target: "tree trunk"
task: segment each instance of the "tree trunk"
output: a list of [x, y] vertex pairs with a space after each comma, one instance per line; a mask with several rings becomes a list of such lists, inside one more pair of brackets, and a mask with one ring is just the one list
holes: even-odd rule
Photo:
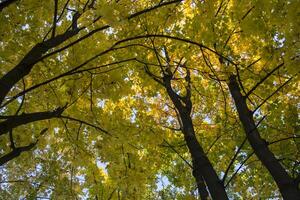
[[248, 140], [253, 149], [255, 154], [270, 173], [279, 188], [280, 192], [285, 200], [300, 200], [300, 191], [297, 185], [295, 180], [291, 177], [289, 175], [273, 154], [269, 149], [267, 144], [265, 140], [261, 138], [260, 134], [257, 128], [253, 118], [253, 113], [249, 109], [246, 103], [246, 98], [241, 94], [240, 89], [235, 76], [230, 76], [229, 88], [230, 92], [234, 100], [240, 120], [242, 124]]
[[[192, 158], [193, 170], [193, 175], [196, 180], [198, 188], [200, 194], [204, 195], [203, 189], [203, 185], [202, 183], [204, 179], [213, 200], [227, 200], [228, 198], [226, 193], [225, 188], [218, 176], [209, 160], [198, 141], [196, 137], [191, 116], [190, 116], [192, 105], [190, 98], [190, 91], [187, 91], [187, 96], [182, 100], [173, 90], [171, 86], [171, 77], [165, 76], [164, 79], [164, 84], [168, 94], [179, 113], [182, 124], [182, 132], [184, 135], [185, 141], [187, 145]], [[205, 196], [202, 197], [205, 198]]]
[[193, 166], [193, 175], [196, 179], [197, 183], [202, 180], [202, 175], [204, 179], [211, 195], [212, 199], [219, 200], [228, 199], [224, 186], [218, 176], [208, 158], [204, 152], [196, 137], [193, 126], [192, 120], [190, 116], [181, 113], [185, 111], [179, 111], [183, 126], [183, 132], [185, 140], [192, 158]]
[[197, 177], [201, 176], [202, 178], [202, 180], [198, 181], [200, 180], [196, 180], [197, 182], [198, 192], [201, 200], [207, 200], [209, 196], [209, 194], [206, 188], [206, 185], [203, 177], [201, 173], [198, 175], [199, 174], [194, 174], [195, 173], [197, 173], [197, 171], [193, 171], [193, 174], [193, 175], [194, 177], [199, 176]]

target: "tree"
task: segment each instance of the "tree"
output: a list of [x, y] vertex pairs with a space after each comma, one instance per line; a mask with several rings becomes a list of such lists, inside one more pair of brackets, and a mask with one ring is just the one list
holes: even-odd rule
[[299, 198], [299, 105], [298, 92], [299, 36], [297, 18], [299, 1], [194, 1], [190, 0], [136, 1], [74, 0], [41, 2], [30, 0], [17, 1], [1, 1], [0, 6], [1, 35], [0, 40], [0, 132], [1, 196], [6, 199], [32, 198], [95, 199], [215, 199], [264, 199], [281, 197], [292, 200]]
[[[221, 182], [211, 163], [207, 157], [203, 149], [197, 140], [191, 115], [192, 106], [191, 95], [191, 79], [190, 70], [183, 64], [179, 63], [173, 69], [171, 66], [171, 61], [166, 48], [163, 49], [165, 56], [166, 65], [162, 65], [160, 60], [160, 56], [157, 57], [161, 72], [161, 77], [157, 76], [150, 71], [147, 65], [145, 67], [146, 73], [165, 88], [168, 95], [173, 103], [178, 116], [177, 115], [180, 126], [180, 129], [184, 136], [185, 141], [190, 153], [192, 158], [193, 167], [193, 175], [196, 180], [199, 193], [201, 199], [208, 199], [208, 192], [206, 188], [206, 184], [213, 199], [228, 199], [224, 186]], [[182, 68], [186, 70], [185, 80], [186, 82], [185, 91], [185, 95], [180, 95], [172, 86], [172, 81], [177, 79], [176, 74], [177, 70], [181, 70], [179, 69]], [[154, 50], [157, 56], [158, 54], [156, 48]]]

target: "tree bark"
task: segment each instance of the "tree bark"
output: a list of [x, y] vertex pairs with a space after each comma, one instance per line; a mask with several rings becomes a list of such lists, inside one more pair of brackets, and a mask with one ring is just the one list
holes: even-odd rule
[[246, 102], [246, 98], [241, 94], [239, 86], [235, 76], [232, 75], [228, 84], [230, 92], [234, 100], [240, 120], [242, 124], [248, 140], [256, 155], [269, 172], [274, 179], [282, 195], [285, 200], [300, 200], [300, 191], [295, 181], [287, 172], [279, 162], [276, 158], [274, 154], [270, 151], [266, 142], [260, 135], [253, 118], [253, 113], [249, 109]]
[[219, 178], [203, 149], [199, 143], [196, 137], [191, 116], [190, 116], [192, 105], [189, 94], [184, 100], [184, 105], [179, 97], [173, 90], [171, 86], [171, 77], [165, 76], [163, 79], [164, 84], [168, 94], [179, 113], [182, 124], [182, 132], [192, 158], [193, 170], [193, 175], [197, 181], [198, 191], [200, 188], [202, 196], [206, 193], [203, 188], [203, 179], [204, 179], [210, 193], [212, 199], [219, 200], [227, 200], [228, 198], [223, 184]]
[[201, 182], [202, 174], [211, 195], [213, 199], [217, 200], [228, 199], [225, 189], [222, 183], [205, 153], [198, 141], [195, 134], [193, 125], [191, 117], [189, 115], [185, 115], [185, 111], [179, 111], [183, 126], [183, 132], [185, 140], [192, 158], [193, 168], [193, 175], [196, 179], [197, 183]]
[[197, 177], [202, 176], [202, 180], [198, 181], [200, 180], [196, 180], [197, 182], [198, 192], [200, 196], [200, 199], [203, 200], [207, 200], [209, 196], [209, 194], [206, 188], [206, 185], [203, 177], [202, 174], [197, 175], [196, 173], [194, 176], [193, 174], [194, 178], [196, 175]]

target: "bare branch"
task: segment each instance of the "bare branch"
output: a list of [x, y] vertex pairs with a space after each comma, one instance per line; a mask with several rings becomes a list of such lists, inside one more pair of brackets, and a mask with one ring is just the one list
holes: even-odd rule
[[185, 158], [184, 159], [182, 155], [180, 155], [180, 154], [169, 142], [164, 139], [163, 141], [169, 146], [167, 147], [169, 147], [184, 161], [192, 170], [193, 168], [193, 167]]
[[264, 78], [263, 78], [250, 90], [246, 93], [245, 97], [247, 97], [259, 86], [270, 76], [277, 70], [285, 64], [283, 63], [280, 64], [268, 73], [267, 74]]
[[290, 82], [293, 78], [293, 76], [291, 77], [284, 83], [278, 88], [269, 96], [260, 104], [256, 107], [254, 111], [251, 112], [254, 113], [265, 103], [273, 96], [281, 89]]
[[100, 127], [94, 125], [88, 122], [78, 119], [68, 116], [60, 116], [60, 118], [65, 119], [67, 119], [78, 122], [85, 125], [95, 128], [95, 129], [100, 131], [108, 135], [112, 136], [109, 132]]

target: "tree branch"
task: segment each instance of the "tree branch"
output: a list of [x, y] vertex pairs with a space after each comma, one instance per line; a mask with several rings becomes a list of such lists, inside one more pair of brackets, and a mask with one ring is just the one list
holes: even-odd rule
[[277, 70], [285, 64], [283, 63], [282, 63], [276, 67], [271, 71], [263, 78], [250, 90], [249, 90], [245, 96], [246, 97], [247, 97], [260, 85], [270, 76]]
[[17, 1], [18, 0], [5, 0], [2, 2], [0, 2], [0, 12], [5, 8], [11, 4]]
[[58, 4], [58, 0], [54, 0], [54, 8], [53, 21], [52, 36], [53, 39], [55, 36], [56, 29], [57, 17]]
[[29, 151], [36, 145], [36, 141], [35, 143], [32, 143], [26, 146], [14, 148], [11, 152], [5, 155], [0, 158], [0, 166], [4, 165], [4, 164], [13, 159], [19, 156], [22, 152]]
[[[108, 25], [103, 26], [92, 31], [71, 43], [48, 54], [44, 55], [47, 51], [63, 43], [63, 42], [77, 34], [79, 31], [84, 29], [85, 27], [78, 29], [77, 26], [74, 30], [74, 28], [77, 22], [73, 20], [72, 25], [73, 29], [69, 30], [62, 34], [49, 39], [43, 42], [36, 44], [14, 68], [3, 76], [0, 80], [0, 105], [2, 105], [3, 101], [8, 93], [15, 84], [24, 77], [29, 74], [34, 65], [38, 62], [48, 57], [64, 50], [74, 45], [87, 38], [100, 31], [110, 28], [110, 26]], [[156, 5], [138, 12], [131, 15], [127, 18], [128, 20], [146, 13], [161, 7], [166, 6], [172, 4], [181, 2], [183, 0], [175, 0], [173, 1], [167, 2]], [[11, 1], [7, 1], [2, 3], [3, 5]], [[76, 19], [79, 17], [72, 17]]]
[[[38, 140], [36, 140], [36, 142], [28, 144], [30, 145], [19, 147], [15, 147], [15, 144], [13, 140], [12, 134], [12, 130], [10, 130], [10, 136], [9, 134], [11, 145], [12, 151], [9, 153], [1, 157], [0, 158], [0, 166], [1, 166], [15, 158], [19, 156], [22, 152], [29, 151], [37, 144]], [[43, 135], [48, 129], [47, 127], [40, 132], [40, 135]]]
[[100, 127], [94, 125], [88, 122], [78, 119], [68, 116], [60, 116], [60, 118], [65, 119], [67, 119], [78, 122], [85, 125], [95, 128], [95, 129], [100, 131], [108, 135], [112, 136], [112, 134], [111, 134], [107, 131]]
[[5, 121], [1, 122], [0, 123], [0, 135], [2, 135], [15, 128], [21, 125], [27, 124], [33, 122], [49, 119], [53, 118], [57, 118], [61, 116], [62, 112], [64, 111], [66, 106], [62, 107], [59, 107], [53, 111], [40, 112], [30, 113], [27, 114], [27, 113], [15, 116], [12, 116], [6, 119]]
[[293, 77], [290, 77], [289, 79], [278, 88], [269, 96], [260, 104], [256, 107], [254, 111], [252, 111], [252, 113], [256, 113], [254, 112], [256, 111], [265, 103], [274, 95], [281, 89], [291, 81]]
[[13, 69], [6, 73], [0, 80], [0, 105], [1, 105], [4, 99], [7, 94], [15, 84], [27, 75], [29, 74], [35, 64], [40, 61], [44, 53], [45, 53], [49, 50], [59, 45], [79, 32], [79, 30], [72, 30], [56, 36], [43, 42], [36, 44]]

